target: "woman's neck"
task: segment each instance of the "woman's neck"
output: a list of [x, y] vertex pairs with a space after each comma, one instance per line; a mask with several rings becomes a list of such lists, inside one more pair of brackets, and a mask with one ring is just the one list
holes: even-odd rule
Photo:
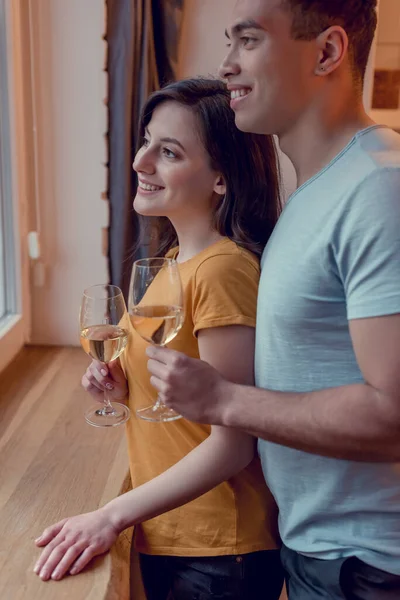
[[210, 222], [199, 218], [193, 218], [190, 223], [178, 223], [171, 220], [177, 234], [179, 247], [179, 255], [177, 259], [179, 263], [185, 262], [193, 257], [209, 246], [223, 239], [223, 236], [213, 229]]

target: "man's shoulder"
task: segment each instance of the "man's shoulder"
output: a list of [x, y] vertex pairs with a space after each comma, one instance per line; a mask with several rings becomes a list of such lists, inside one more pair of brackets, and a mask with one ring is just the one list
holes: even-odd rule
[[340, 167], [340, 172], [332, 173], [335, 179], [335, 186], [331, 187], [339, 213], [344, 211], [348, 217], [349, 209], [353, 213], [357, 204], [365, 208], [368, 204], [373, 205], [382, 212], [383, 207], [387, 202], [399, 205], [400, 195], [400, 135], [387, 127], [377, 126], [361, 132], [356, 137], [353, 146], [344, 159]]
[[392, 130], [384, 126], [376, 126], [359, 132], [354, 139], [354, 143], [343, 162], [344, 169], [346, 169], [348, 177], [353, 180], [355, 189], [364, 180], [368, 180], [386, 172], [400, 170], [400, 135]]
[[400, 134], [385, 126], [376, 126], [360, 133], [356, 138], [356, 146], [361, 156], [365, 158], [370, 164], [371, 169], [388, 168], [400, 168]]

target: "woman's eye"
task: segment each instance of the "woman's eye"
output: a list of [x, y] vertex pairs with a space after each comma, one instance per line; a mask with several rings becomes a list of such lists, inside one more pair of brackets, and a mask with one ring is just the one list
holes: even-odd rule
[[142, 147], [147, 147], [149, 144], [150, 143], [148, 139], [144, 137], [142, 139]]
[[164, 148], [163, 150], [163, 154], [168, 158], [176, 158], [177, 156], [174, 152], [167, 148]]

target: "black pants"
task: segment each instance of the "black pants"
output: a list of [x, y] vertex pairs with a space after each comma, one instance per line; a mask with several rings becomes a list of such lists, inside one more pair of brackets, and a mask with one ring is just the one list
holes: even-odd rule
[[281, 554], [283, 564], [286, 574], [286, 579], [289, 600], [400, 600], [400, 576], [394, 575], [367, 565], [355, 557], [346, 559], [328, 560], [322, 560], [306, 557], [284, 547]]
[[147, 600], [165, 600], [169, 598], [177, 600], [279, 600], [283, 585], [284, 575], [280, 559], [280, 552], [276, 551], [262, 551], [239, 556], [223, 556], [207, 558], [189, 558], [140, 555], [140, 563]]

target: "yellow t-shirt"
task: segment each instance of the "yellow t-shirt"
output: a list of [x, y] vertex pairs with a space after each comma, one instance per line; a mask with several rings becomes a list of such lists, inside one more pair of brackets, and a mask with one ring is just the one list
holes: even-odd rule
[[[255, 458], [249, 466], [240, 473], [202, 496], [181, 507], [143, 523], [135, 528], [134, 544], [137, 551], [154, 555], [189, 556], [212, 556], [248, 553], [278, 547], [277, 508], [264, 480], [259, 460]], [[225, 237], [184, 263], [179, 264], [185, 299], [185, 320], [182, 328], [169, 347], [195, 358], [200, 358], [196, 333], [201, 329], [231, 325], [255, 326], [259, 268], [258, 259]], [[127, 424], [127, 433], [132, 485], [136, 487], [154, 478], [175, 464], [209, 436], [210, 426], [193, 423], [183, 419], [167, 423], [149, 423], [136, 417], [135, 410], [153, 404], [156, 398], [156, 391], [150, 384], [145, 351], [147, 344], [131, 327], [131, 335], [125, 352], [121, 361], [129, 382], [129, 405], [133, 414]], [[174, 258], [179, 253], [177, 248], [166, 255]], [[160, 298], [162, 304], [162, 289], [159, 290]]]

